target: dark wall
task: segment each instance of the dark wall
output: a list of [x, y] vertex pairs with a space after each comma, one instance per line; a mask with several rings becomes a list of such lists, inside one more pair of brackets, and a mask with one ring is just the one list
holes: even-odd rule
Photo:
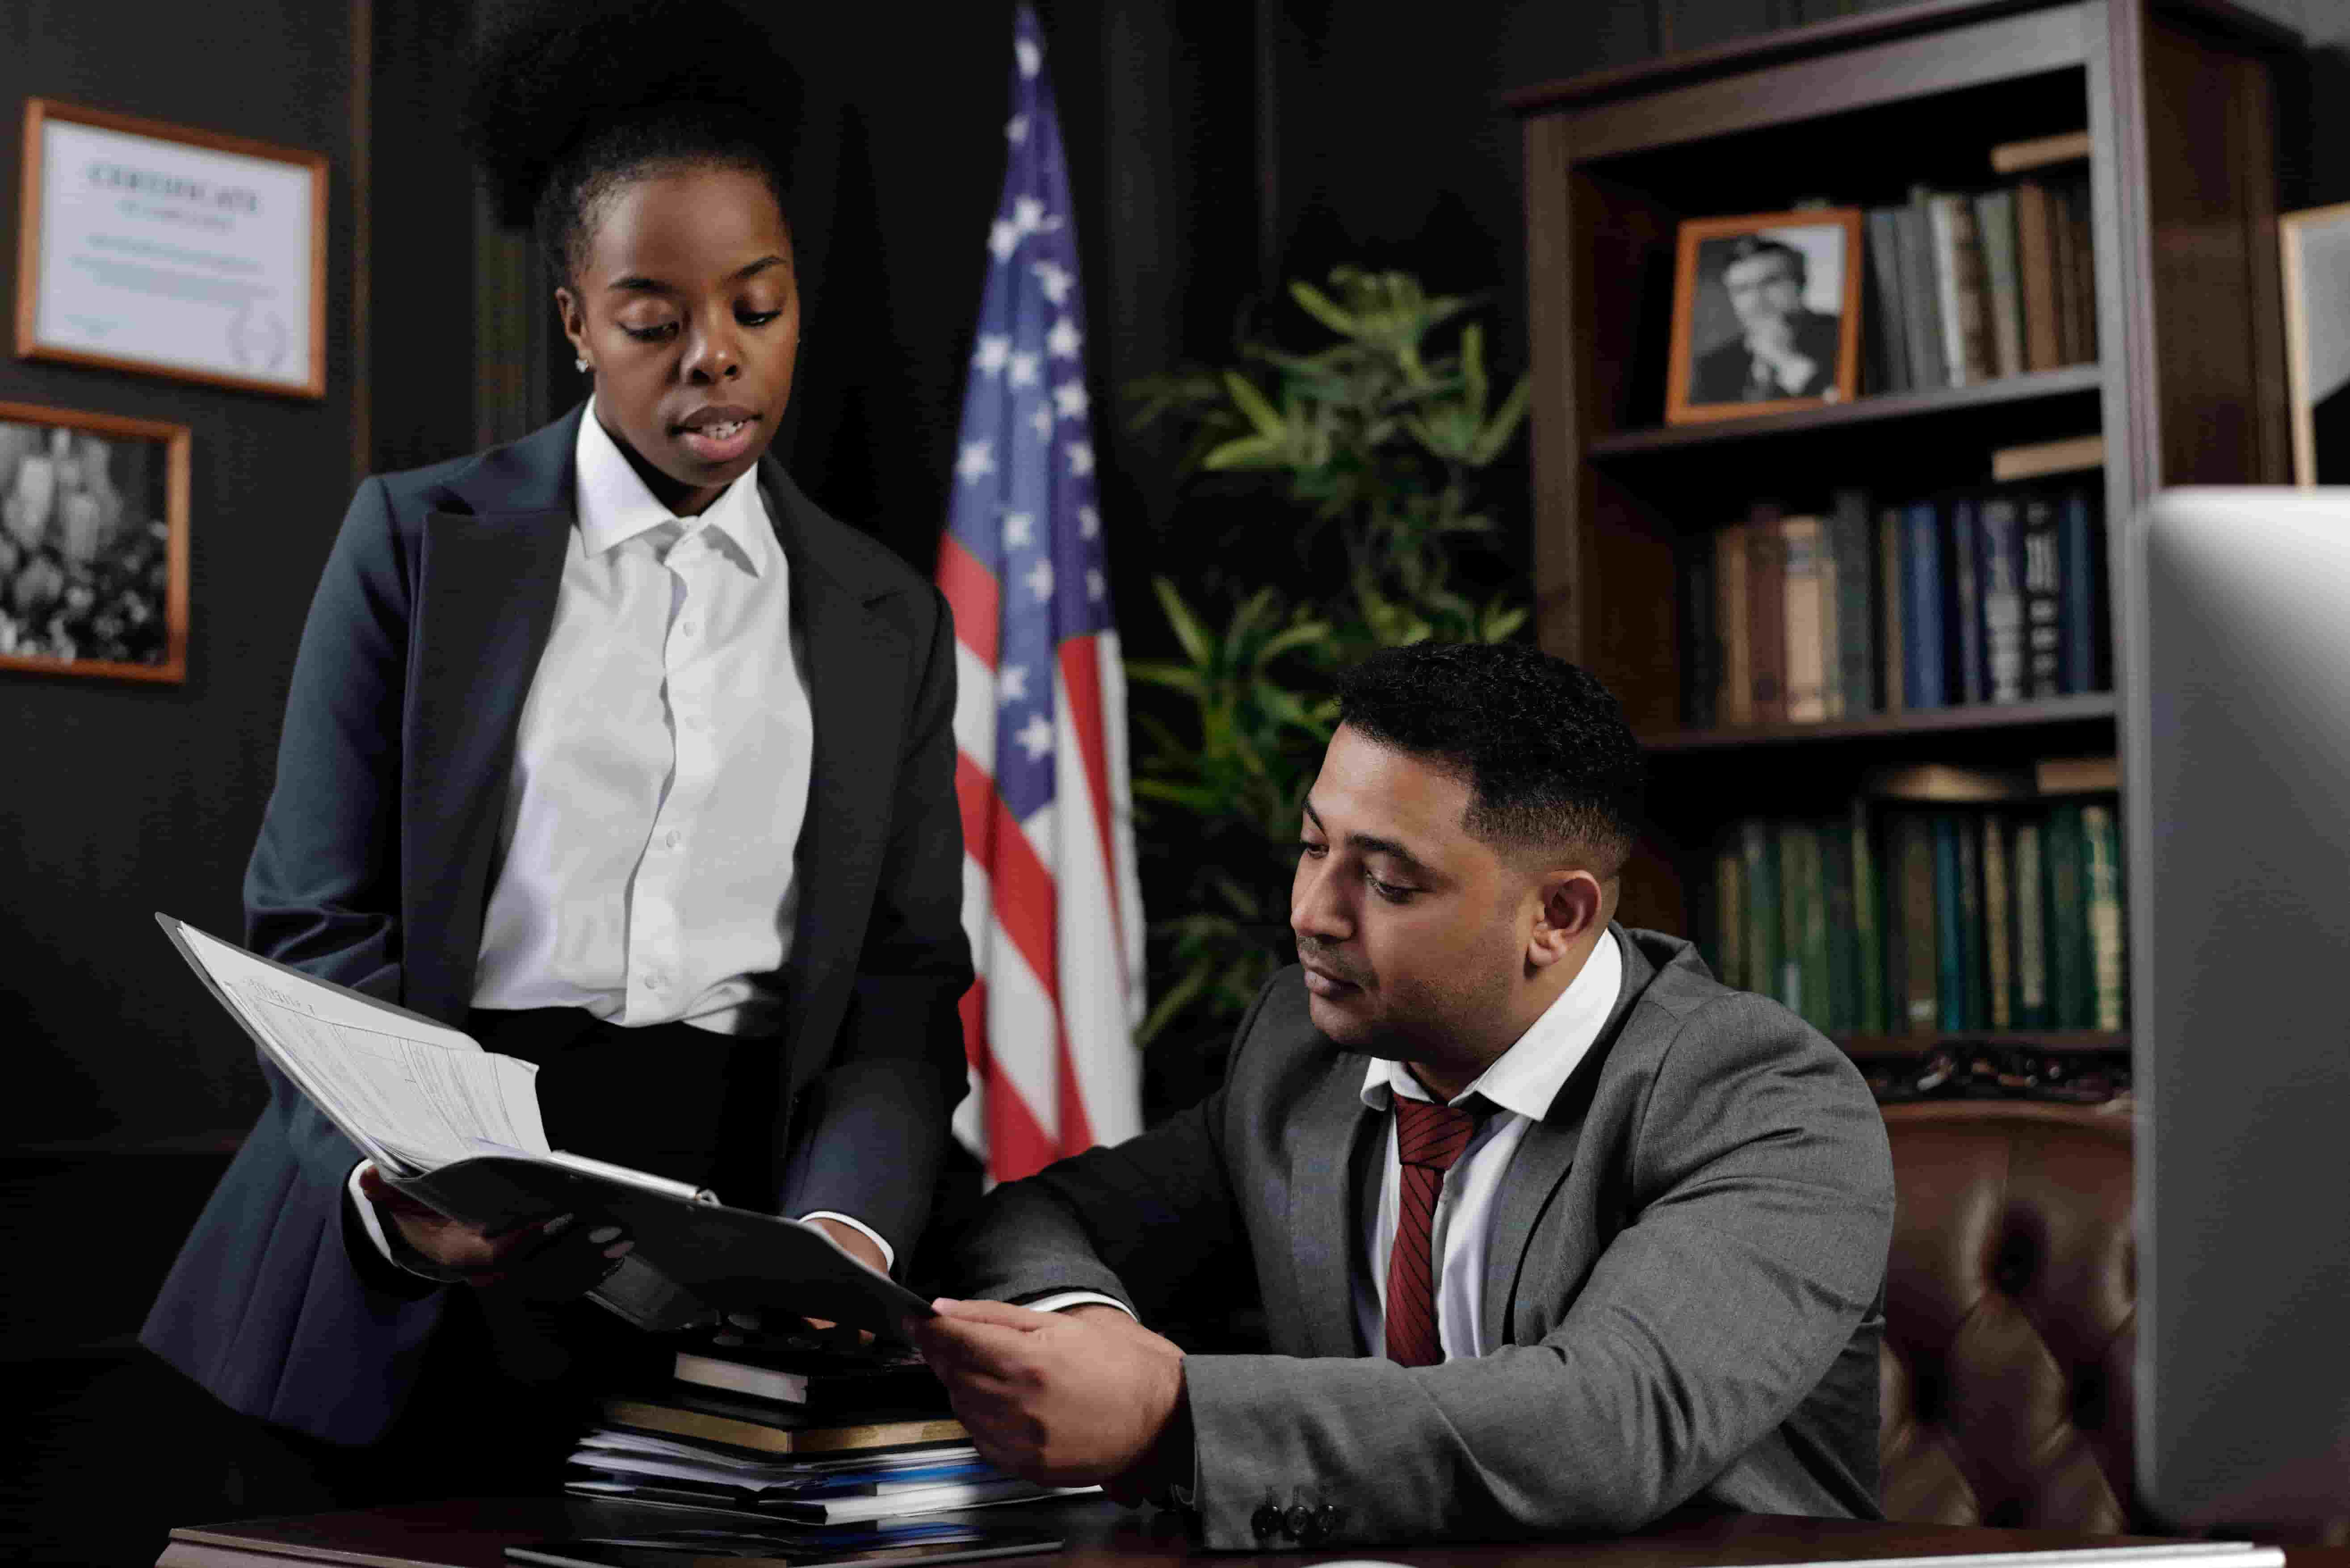
[[[16, 214], [22, 102], [29, 95], [62, 99], [327, 152], [331, 161], [328, 304], [328, 395], [320, 401], [206, 388], [154, 377], [0, 358], [0, 399], [185, 423], [192, 432], [191, 640], [184, 686], [0, 671], [0, 701], [11, 760], [0, 781], [0, 1037], [13, 1086], [0, 1100], [0, 1147], [87, 1142], [135, 1144], [211, 1133], [246, 1122], [260, 1096], [242, 1037], [201, 994], [149, 918], [159, 908], [224, 933], [238, 930], [238, 881], [269, 784], [291, 645], [352, 484], [350, 44], [344, 8], [310, 0], [247, 0], [236, 5], [157, 5], [147, 0], [20, 0], [0, 8], [0, 211]], [[0, 298], [16, 299], [16, 245], [0, 246]]]

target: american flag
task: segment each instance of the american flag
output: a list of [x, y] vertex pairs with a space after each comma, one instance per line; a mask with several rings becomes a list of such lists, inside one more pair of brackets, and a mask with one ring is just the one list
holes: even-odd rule
[[1085, 334], [1066, 166], [1037, 19], [1025, 4], [1017, 9], [1006, 180], [987, 242], [992, 257], [964, 402], [948, 532], [941, 542], [937, 581], [952, 607], [959, 643], [958, 784], [967, 855], [962, 916], [980, 977], [962, 1004], [973, 1093], [958, 1113], [957, 1132], [998, 1181], [1025, 1176], [1055, 1158], [1139, 1131], [1139, 1062], [1131, 1036], [1142, 1008], [1142, 920], [1131, 834], [1124, 683], [1106, 575], [1083, 356]]

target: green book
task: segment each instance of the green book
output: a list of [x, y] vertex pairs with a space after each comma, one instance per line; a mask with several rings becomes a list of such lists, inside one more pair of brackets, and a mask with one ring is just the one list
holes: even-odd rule
[[1939, 1005], [1933, 828], [1930, 818], [1922, 813], [1904, 813], [1892, 819], [1890, 882], [1898, 894], [1898, 983], [1891, 994], [1900, 1007], [1898, 1033], [1931, 1033], [1939, 1027]]
[[1856, 929], [1856, 892], [1850, 833], [1843, 822], [1823, 823], [1817, 833], [1825, 897], [1827, 992], [1825, 1032], [1836, 1035], [1848, 1034], [1860, 1027], [1859, 981], [1860, 954]]
[[1777, 996], [1783, 978], [1777, 838], [1767, 823], [1751, 818], [1740, 825], [1746, 918], [1744, 950], [1748, 989], [1763, 995]]
[[1856, 1029], [1878, 1035], [1889, 1032], [1887, 961], [1888, 950], [1884, 925], [1885, 900], [1880, 896], [1877, 864], [1871, 837], [1866, 801], [1856, 798], [1851, 806], [1847, 832], [1854, 898], [1854, 932], [1856, 939], [1857, 999]]
[[2014, 1026], [2013, 1002], [2012, 874], [2010, 822], [2003, 813], [1987, 813], [1982, 820], [1982, 923], [1988, 1008], [1983, 1025], [1993, 1030], [2009, 1030]]
[[1961, 846], [1964, 836], [1961, 821], [1955, 813], [1935, 813], [1932, 819], [1934, 947], [1938, 1005], [1936, 1025], [1946, 1033], [1967, 1030], [1968, 987], [1961, 896]]
[[2047, 888], [2045, 938], [2047, 945], [2051, 1023], [2054, 1028], [2069, 1030], [2093, 1028], [2094, 1000], [2091, 989], [2084, 837], [2081, 805], [2059, 804], [2050, 811], [2044, 835]]
[[2049, 1028], [2052, 1015], [2049, 1002], [2045, 921], [2047, 894], [2042, 819], [2027, 815], [2015, 822], [2012, 842], [2012, 926], [2014, 950], [2012, 1018], [2016, 1028], [2029, 1030]]
[[1965, 1021], [1962, 1027], [1971, 1032], [1986, 1029], [1989, 1020], [1986, 954], [1986, 922], [1983, 904], [1982, 845], [1985, 819], [1979, 812], [1959, 815], [1959, 865], [1958, 898]]
[[1807, 822], [1783, 823], [1779, 830], [1782, 906], [1782, 969], [1787, 979], [1780, 999], [1815, 1027], [1825, 1028], [1829, 988], [1826, 898], [1818, 832]]
[[1744, 961], [1745, 914], [1744, 866], [1742, 847], [1734, 829], [1717, 851], [1714, 868], [1713, 964], [1718, 980], [1733, 989], [1748, 989]]
[[2125, 925], [2117, 825], [2113, 806], [2095, 803], [2080, 808], [2085, 844], [2092, 1027], [2108, 1032], [2126, 1028], [2126, 993]]

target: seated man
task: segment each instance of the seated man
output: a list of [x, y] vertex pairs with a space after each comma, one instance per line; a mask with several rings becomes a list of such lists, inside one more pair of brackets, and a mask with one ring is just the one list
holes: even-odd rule
[[[1305, 803], [1291, 916], [1301, 963], [1271, 980], [1239, 1030], [1223, 1088], [1142, 1136], [994, 1189], [958, 1249], [962, 1278], [983, 1301], [945, 1301], [916, 1336], [983, 1454], [1040, 1481], [1105, 1481], [1121, 1500], [1171, 1496], [1213, 1548], [1636, 1529], [1683, 1503], [1772, 1513], [1877, 1517], [1877, 1344], [1895, 1190], [1881, 1119], [1858, 1074], [1838, 1051], [1778, 1003], [1720, 985], [1686, 941], [1612, 924], [1641, 763], [1617, 703], [1586, 672], [1524, 647], [1424, 646], [1377, 654], [1344, 682], [1341, 722]], [[1206, 1297], [1231, 1309], [1261, 1301], [1277, 1355], [1188, 1355], [1138, 1323]]]

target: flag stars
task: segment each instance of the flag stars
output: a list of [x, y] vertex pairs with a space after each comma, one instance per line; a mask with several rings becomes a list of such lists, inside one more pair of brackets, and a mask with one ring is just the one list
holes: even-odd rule
[[1099, 514], [1096, 507], [1087, 504], [1079, 509], [1081, 538], [1091, 540], [1097, 538], [1101, 528]]
[[1106, 597], [1107, 589], [1106, 578], [1102, 571], [1097, 568], [1089, 568], [1086, 575], [1087, 597], [1090, 600], [1099, 602]]
[[1028, 117], [1024, 114], [1012, 117], [1005, 126], [1005, 135], [1008, 141], [1016, 146], [1024, 142], [1029, 128]]
[[1039, 560], [1021, 579], [1029, 588], [1038, 603], [1048, 601], [1052, 597], [1055, 585], [1054, 569], [1049, 560]]
[[1066, 302], [1075, 279], [1068, 270], [1049, 260], [1033, 264], [1030, 270], [1050, 305], [1058, 307]]
[[1028, 547], [1034, 541], [1034, 516], [1026, 513], [1009, 513], [1004, 515], [1003, 535], [1006, 548], [1016, 549]]
[[1034, 234], [1044, 233], [1059, 227], [1059, 219], [1047, 218], [1045, 202], [1037, 198], [1024, 196], [1014, 199], [1013, 220], [1022, 237]]
[[1055, 421], [1053, 410], [1047, 403], [1040, 402], [1034, 410], [1030, 419], [1031, 426], [1040, 440], [1049, 439]]
[[1041, 356], [1033, 353], [1014, 352], [1008, 358], [1008, 385], [1016, 388], [1040, 384]]
[[1009, 664], [998, 670], [997, 678], [999, 704], [1006, 706], [1027, 700], [1026, 683], [1027, 670], [1025, 665]]
[[1024, 233], [1013, 221], [998, 218], [991, 226], [988, 244], [990, 249], [999, 263], [1009, 261], [1024, 236]]
[[1056, 319], [1045, 340], [1051, 353], [1055, 358], [1075, 358], [1082, 343], [1082, 337], [1067, 316]]
[[973, 358], [973, 367], [983, 373], [993, 376], [1003, 372], [1011, 351], [1011, 339], [1008, 335], [990, 334], [982, 336]]
[[1052, 391], [1057, 416], [1068, 419], [1083, 419], [1089, 410], [1089, 398], [1082, 382], [1072, 381], [1057, 384]]
[[1090, 475], [1095, 470], [1095, 454], [1089, 441], [1078, 441], [1070, 443], [1066, 450], [1071, 476], [1081, 477]]
[[1042, 46], [1033, 39], [1023, 37], [1015, 39], [1015, 55], [1020, 71], [1024, 78], [1034, 78], [1042, 67], [1043, 55]]
[[958, 476], [966, 483], [974, 483], [996, 472], [992, 442], [982, 441], [962, 444], [957, 464]]
[[1014, 737], [1026, 753], [1030, 763], [1041, 762], [1053, 748], [1053, 725], [1040, 713], [1034, 713]]

